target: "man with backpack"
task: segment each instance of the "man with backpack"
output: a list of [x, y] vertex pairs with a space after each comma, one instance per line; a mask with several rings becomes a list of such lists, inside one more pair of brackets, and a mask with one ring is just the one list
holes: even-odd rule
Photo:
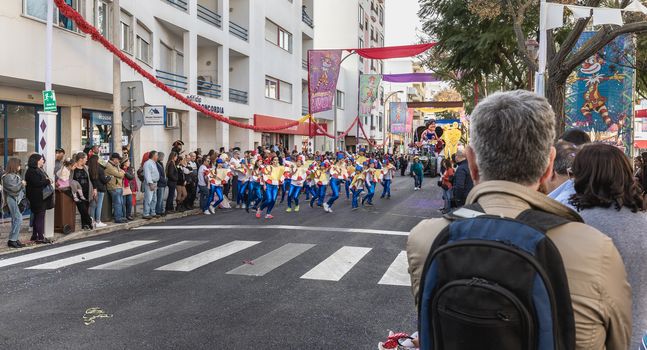
[[420, 349], [600, 349], [628, 350], [631, 333], [631, 292], [622, 260], [611, 239], [584, 223], [577, 213], [538, 192], [539, 186], [551, 176], [554, 157], [555, 117], [551, 107], [545, 99], [525, 90], [493, 94], [478, 105], [471, 116], [471, 143], [465, 152], [475, 186], [468, 196], [465, 207], [448, 214], [444, 218], [421, 221], [411, 232], [406, 246], [413, 292], [418, 310]]

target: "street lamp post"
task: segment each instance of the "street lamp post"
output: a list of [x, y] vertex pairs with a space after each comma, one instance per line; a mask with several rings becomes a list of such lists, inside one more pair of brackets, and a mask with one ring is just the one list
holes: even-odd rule
[[[389, 148], [390, 148], [390, 140], [389, 142], [389, 146], [387, 146], [386, 141], [386, 137], [388, 125], [387, 120], [390, 120], [386, 112], [387, 107], [389, 99], [394, 95], [399, 93], [403, 93], [405, 91], [400, 90], [390, 93], [385, 99], [383, 108], [384, 110], [383, 117], [385, 122], [383, 124], [384, 128], [383, 129], [383, 144], [384, 142], [383, 148], [385, 153], [387, 153]], [[389, 111], [390, 113], [390, 108]]]

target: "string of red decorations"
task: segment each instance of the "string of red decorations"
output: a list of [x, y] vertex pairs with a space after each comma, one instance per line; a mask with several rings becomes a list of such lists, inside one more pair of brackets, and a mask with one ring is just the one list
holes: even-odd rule
[[97, 29], [89, 23], [75, 10], [63, 0], [54, 0], [61, 14], [73, 21], [82, 32], [90, 35], [93, 40], [98, 42], [115, 55], [123, 62], [132, 68], [138, 73], [169, 95], [175, 98], [184, 104], [214, 119], [233, 126], [256, 131], [277, 131], [293, 127], [298, 125], [299, 121], [290, 122], [282, 126], [268, 127], [259, 127], [231, 120], [224, 116], [211, 111], [196, 103], [188, 99], [166, 85], [141, 67], [99, 33]]
[[360, 120], [359, 123], [359, 127], [362, 132], [362, 133], [364, 136], [364, 137], [371, 147], [377, 148], [379, 147], [375, 141], [374, 140], [372, 141], [367, 135], [363, 127], [363, 122], [362, 124]]
[[330, 134], [325, 130], [317, 123], [315, 121], [315, 125], [319, 134], [321, 134], [329, 138], [338, 139], [339, 139], [343, 138], [347, 136], [358, 121], [360, 117], [356, 117], [352, 124], [349, 127], [345, 132], [336, 137]]

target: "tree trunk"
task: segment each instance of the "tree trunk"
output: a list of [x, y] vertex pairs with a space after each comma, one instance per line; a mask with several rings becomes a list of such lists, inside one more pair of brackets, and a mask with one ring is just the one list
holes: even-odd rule
[[555, 132], [556, 130], [556, 138], [558, 138], [564, 133], [566, 125], [565, 106], [565, 91], [566, 79], [562, 80], [552, 79], [548, 78], [546, 81], [546, 97], [551, 105], [556, 117]]

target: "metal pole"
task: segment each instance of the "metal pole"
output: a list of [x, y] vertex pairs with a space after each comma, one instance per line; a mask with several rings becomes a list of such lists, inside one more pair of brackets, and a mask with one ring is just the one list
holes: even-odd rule
[[[113, 106], [112, 129], [112, 138], [113, 152], [121, 153], [122, 135], [122, 123], [121, 100], [121, 61], [117, 56], [113, 55]], [[120, 46], [120, 0], [113, 0], [112, 32], [113, 38], [113, 44], [118, 47]], [[130, 43], [124, 43], [127, 45]]]
[[539, 39], [539, 47], [538, 66], [538, 70], [535, 79], [535, 93], [540, 96], [545, 97], [545, 71], [547, 63], [547, 42], [546, 19], [546, 0], [540, 0]]
[[[40, 141], [36, 140], [40, 148], [40, 152], [45, 160], [45, 165], [44, 169], [51, 180], [55, 178], [54, 170], [55, 162], [56, 134], [56, 124], [57, 112], [49, 112], [39, 111], [39, 125], [44, 126], [39, 129], [39, 135]], [[53, 15], [54, 5], [53, 0], [47, 0], [47, 16], [45, 54], [46, 58], [45, 67], [45, 90], [52, 90], [52, 75], [53, 33]], [[54, 236], [54, 210], [47, 210], [45, 216], [44, 236], [50, 238]]]
[[46, 37], [46, 52], [45, 81], [45, 90], [52, 90], [52, 66], [53, 26], [53, 6], [54, 8], [53, 0], [47, 0], [47, 14]]

